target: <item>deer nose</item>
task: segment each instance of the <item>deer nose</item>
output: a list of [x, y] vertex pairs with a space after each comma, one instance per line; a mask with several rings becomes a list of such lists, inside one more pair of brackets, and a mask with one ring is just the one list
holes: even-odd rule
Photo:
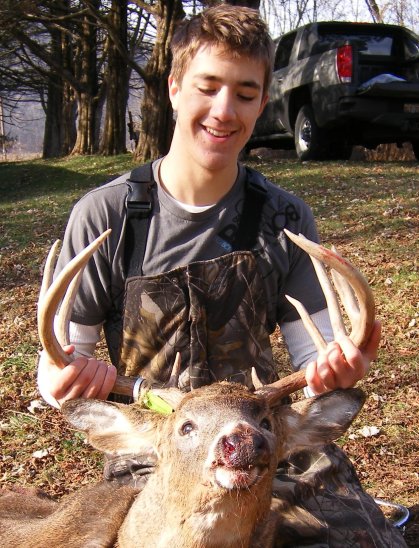
[[217, 452], [219, 458], [225, 466], [237, 468], [242, 468], [251, 466], [268, 464], [269, 458], [269, 449], [267, 439], [257, 431], [253, 430], [244, 432], [237, 431], [221, 437], [217, 445]]

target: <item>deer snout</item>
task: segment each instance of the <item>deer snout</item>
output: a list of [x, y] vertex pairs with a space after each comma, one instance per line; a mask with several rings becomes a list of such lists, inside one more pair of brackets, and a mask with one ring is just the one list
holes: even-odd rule
[[248, 468], [252, 466], [269, 464], [269, 449], [267, 441], [261, 433], [247, 429], [243, 431], [236, 431], [229, 435], [222, 436], [219, 441], [216, 448], [219, 462], [228, 467], [237, 468]]
[[269, 468], [271, 453], [268, 441], [263, 434], [248, 424], [238, 424], [231, 431], [221, 434], [213, 448], [210, 468], [214, 484], [225, 489], [248, 489], [259, 482], [265, 475]]

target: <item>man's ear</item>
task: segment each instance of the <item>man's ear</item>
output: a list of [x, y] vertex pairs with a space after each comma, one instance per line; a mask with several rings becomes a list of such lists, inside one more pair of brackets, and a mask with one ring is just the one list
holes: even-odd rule
[[267, 92], [263, 97], [261, 103], [260, 108], [258, 114], [258, 118], [261, 115], [264, 109], [269, 98], [269, 96]]
[[172, 75], [169, 75], [168, 80], [169, 99], [170, 99], [172, 106], [173, 110], [176, 111], [177, 109], [178, 97], [180, 89], [180, 87], [175, 79]]

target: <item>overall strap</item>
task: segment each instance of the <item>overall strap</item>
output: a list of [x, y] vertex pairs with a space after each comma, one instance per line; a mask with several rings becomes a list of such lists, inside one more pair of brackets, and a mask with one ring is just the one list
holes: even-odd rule
[[128, 194], [126, 200], [127, 215], [126, 222], [124, 254], [124, 266], [126, 278], [142, 274], [142, 268], [146, 246], [150, 220], [153, 207], [152, 187], [155, 183], [153, 177], [152, 164], [151, 162], [133, 170], [126, 182], [128, 187]]
[[252, 250], [256, 244], [259, 231], [263, 208], [268, 194], [265, 179], [260, 173], [250, 168], [246, 167], [246, 184], [245, 195], [242, 213], [240, 216], [239, 224], [233, 245], [233, 250], [237, 251], [242, 250]]
[[[127, 217], [125, 237], [124, 264], [126, 278], [141, 275], [146, 246], [149, 227], [153, 207], [152, 196], [152, 188], [155, 183], [152, 170], [152, 163], [148, 163], [133, 170], [126, 182], [129, 190], [126, 201]], [[233, 246], [233, 251], [244, 250], [250, 250], [256, 245], [262, 214], [263, 207], [267, 197], [267, 192], [265, 180], [263, 176], [250, 168], [246, 168], [246, 188], [242, 214], [241, 214], [238, 228]]]

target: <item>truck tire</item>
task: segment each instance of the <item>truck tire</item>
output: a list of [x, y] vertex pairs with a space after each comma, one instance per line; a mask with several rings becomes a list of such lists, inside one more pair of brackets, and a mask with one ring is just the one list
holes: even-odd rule
[[317, 124], [314, 117], [313, 111], [310, 105], [303, 105], [300, 109], [297, 116], [294, 131], [294, 136], [295, 146], [298, 158], [302, 161], [311, 160], [320, 160], [325, 159], [327, 146], [327, 141], [321, 129]]

